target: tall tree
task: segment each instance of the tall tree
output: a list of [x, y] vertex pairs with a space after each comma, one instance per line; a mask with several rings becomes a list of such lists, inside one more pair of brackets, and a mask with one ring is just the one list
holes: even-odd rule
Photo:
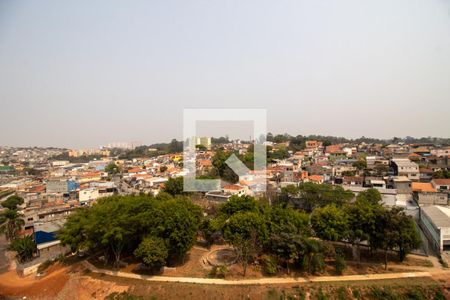
[[141, 258], [144, 264], [149, 267], [155, 268], [159, 268], [165, 265], [168, 255], [168, 250], [163, 239], [156, 237], [150, 236], [143, 239], [143, 241], [139, 244], [138, 248], [134, 251], [134, 255], [139, 258]]
[[25, 224], [24, 220], [22, 218], [22, 214], [21, 214], [16, 210], [12, 210], [8, 209], [2, 214], [1, 219], [2, 223], [0, 226], [0, 233], [3, 233], [8, 241], [11, 241], [16, 238], [23, 225]]
[[343, 239], [348, 231], [349, 224], [348, 221], [348, 217], [344, 210], [339, 209], [333, 204], [326, 206], [322, 208], [316, 208], [311, 215], [311, 221], [312, 227], [316, 235], [320, 238], [325, 240], [336, 241]]
[[248, 263], [261, 249], [264, 243], [268, 238], [268, 232], [266, 222], [261, 214], [254, 212], [250, 212], [239, 212], [230, 217], [225, 226], [224, 233], [225, 240], [234, 247], [238, 254], [239, 260], [241, 261], [243, 269], [243, 274], [245, 277], [247, 269]]
[[16, 210], [18, 206], [24, 203], [24, 199], [23, 198], [16, 195], [13, 195], [9, 197], [1, 203], [1, 206], [9, 209], [10, 210]]

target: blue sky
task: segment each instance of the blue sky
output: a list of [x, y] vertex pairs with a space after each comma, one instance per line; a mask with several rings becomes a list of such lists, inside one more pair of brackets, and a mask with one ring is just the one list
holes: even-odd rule
[[[367, 136], [380, 137], [407, 136], [450, 136], [450, 4], [449, 0], [343, 1], [48, 1], [19, 1], [1, 0], [0, 8], [0, 145], [44, 145], [75, 147], [92, 147], [116, 141], [141, 141], [148, 144], [182, 137], [182, 108], [267, 108], [269, 130], [276, 133], [337, 135], [351, 137]], [[249, 132], [224, 125], [210, 133], [249, 137]]]

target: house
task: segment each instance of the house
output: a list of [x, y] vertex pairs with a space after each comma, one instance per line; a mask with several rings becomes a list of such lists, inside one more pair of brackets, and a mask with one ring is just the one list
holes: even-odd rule
[[308, 181], [314, 183], [318, 184], [322, 184], [324, 181], [324, 177], [320, 175], [311, 175], [309, 176], [308, 177]]
[[[59, 249], [60, 240], [57, 239], [56, 235], [58, 231], [62, 228], [64, 221], [56, 221], [54, 222], [39, 222], [35, 223], [33, 227], [34, 233], [34, 238], [37, 248], [39, 256], [48, 255], [55, 248]], [[57, 250], [58, 254], [61, 254], [61, 252]]]
[[433, 149], [430, 151], [432, 155], [434, 155], [438, 157], [445, 157], [450, 156], [450, 147], [445, 147], [447, 148]]
[[132, 177], [138, 174], [146, 174], [146, 170], [143, 169], [138, 167], [134, 167], [132, 168], [127, 171], [127, 175], [130, 177]]
[[419, 169], [420, 177], [420, 181], [424, 182], [428, 182], [431, 181], [433, 174], [434, 173], [432, 169], [428, 168], [421, 168]]
[[354, 173], [357, 171], [357, 170], [358, 169], [351, 164], [341, 164], [332, 167], [332, 172], [334, 177], [341, 177], [345, 175], [343, 174]]
[[81, 175], [78, 180], [80, 184], [85, 183], [87, 183], [93, 181], [97, 181], [101, 180], [102, 173], [100, 172], [88, 172], [81, 174]]
[[434, 205], [429, 206], [425, 206], [420, 209], [420, 226], [422, 227], [423, 231], [433, 248], [439, 253], [443, 251], [450, 251], [450, 208], [442, 206]]
[[98, 189], [96, 188], [87, 188], [89, 189], [84, 189], [79, 191], [79, 200], [81, 204], [85, 204], [94, 200], [95, 200], [100, 197], [100, 194]]
[[404, 176], [398, 176], [391, 179], [394, 188], [396, 189], [399, 194], [409, 194], [412, 192], [411, 187], [411, 181], [408, 177]]
[[432, 182], [433, 186], [438, 190], [440, 191], [444, 191], [450, 193], [450, 179], [433, 179]]
[[67, 194], [80, 188], [80, 187], [79, 183], [73, 180], [65, 179], [56, 179], [52, 180], [49, 180], [46, 184], [46, 192], [49, 193], [60, 193]]
[[364, 181], [364, 179], [363, 177], [355, 176], [344, 176], [343, 179], [343, 184], [346, 185], [353, 185], [362, 186]]
[[229, 199], [232, 195], [228, 193], [224, 193], [221, 191], [211, 191], [207, 193], [206, 192], [205, 196], [207, 200], [214, 201], [225, 202], [229, 200]]
[[386, 181], [381, 177], [372, 177], [366, 176], [364, 179], [364, 186], [367, 187], [377, 188], [386, 189]]
[[233, 184], [229, 185], [225, 185], [222, 189], [223, 193], [228, 194], [241, 196], [246, 194], [248, 191], [248, 187], [236, 184]]
[[402, 158], [396, 158], [391, 160], [391, 167], [392, 167], [394, 171], [394, 175], [399, 176], [405, 176], [412, 181], [419, 181], [420, 177], [419, 168], [418, 164], [417, 164], [413, 162], [408, 159]]
[[413, 192], [437, 192], [437, 191], [431, 183], [417, 182], [412, 182], [411, 184], [411, 188]]
[[425, 192], [419, 191], [421, 192], [414, 192], [413, 194], [413, 198], [416, 203], [420, 206], [435, 205], [448, 205], [448, 197], [446, 193], [432, 192]]

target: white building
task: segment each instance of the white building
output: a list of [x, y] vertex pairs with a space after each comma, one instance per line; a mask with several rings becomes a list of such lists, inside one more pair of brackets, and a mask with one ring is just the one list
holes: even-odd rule
[[95, 200], [100, 197], [99, 190], [95, 188], [89, 188], [87, 189], [86, 189], [79, 191], [79, 199], [80, 203], [84, 203], [89, 202]]
[[438, 252], [446, 251], [450, 251], [450, 208], [442, 206], [427, 206], [421, 208], [420, 219], [422, 228], [424, 229], [424, 232], [431, 243]]
[[412, 181], [419, 181], [420, 178], [419, 165], [413, 162], [408, 159], [402, 158], [395, 158], [397, 159], [392, 159], [392, 167], [393, 165], [395, 175], [401, 176], [405, 176]]

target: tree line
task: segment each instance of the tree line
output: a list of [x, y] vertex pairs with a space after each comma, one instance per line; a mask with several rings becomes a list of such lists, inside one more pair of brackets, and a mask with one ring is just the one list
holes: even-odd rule
[[[251, 197], [245, 196], [240, 197], [234, 196], [227, 202], [220, 206], [218, 214], [212, 218], [206, 218], [202, 224], [202, 232], [206, 240], [212, 242], [218, 233], [237, 250], [245, 275], [248, 263], [263, 255], [265, 265], [276, 264], [284, 265], [288, 269], [291, 264], [311, 274], [324, 270], [326, 257], [334, 260], [337, 272], [342, 272], [345, 262], [339, 249], [334, 249], [331, 242], [346, 242], [352, 245], [354, 261], [360, 262], [360, 247], [363, 243], [369, 246], [373, 255], [378, 249], [384, 251], [386, 268], [388, 251], [395, 250], [398, 254], [399, 260], [403, 261], [410, 251], [420, 246], [420, 238], [416, 229], [414, 220], [399, 208], [386, 209], [381, 204], [381, 195], [376, 189], [370, 189], [359, 194], [354, 202], [349, 201], [354, 197], [341, 189], [324, 185], [315, 185], [315, 190], [311, 191], [312, 186], [308, 185], [299, 188], [298, 200], [307, 202], [306, 209], [296, 209], [291, 204], [281, 201], [272, 206], [262, 203]], [[287, 187], [292, 193], [294, 187]]]
[[145, 195], [113, 196], [100, 199], [91, 208], [81, 208], [69, 216], [63, 228], [58, 235], [63, 245], [69, 245], [72, 251], [88, 250], [94, 253], [101, 253], [111, 264], [118, 266], [123, 256], [135, 256], [141, 258], [143, 263], [149, 266], [156, 267], [183, 261], [186, 253], [194, 244], [202, 215], [200, 207], [193, 204], [188, 198], [180, 196], [173, 197], [165, 193], [155, 197]]

